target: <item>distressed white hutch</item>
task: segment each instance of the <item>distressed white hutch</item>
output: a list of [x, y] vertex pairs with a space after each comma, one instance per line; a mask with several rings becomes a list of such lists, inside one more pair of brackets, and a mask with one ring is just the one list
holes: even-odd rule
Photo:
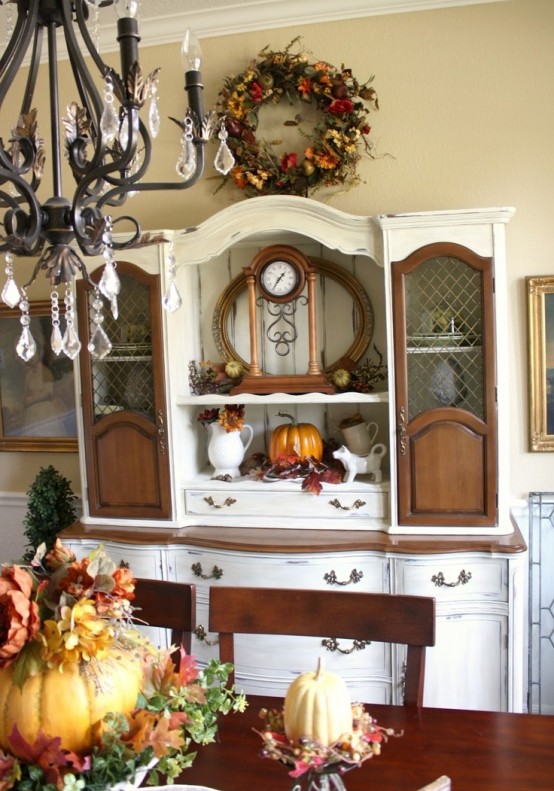
[[[194, 653], [202, 659], [214, 653], [216, 638], [207, 632], [210, 585], [238, 584], [399, 592], [437, 597], [437, 645], [428, 653], [425, 705], [521, 711], [523, 699], [523, 662], [525, 542], [508, 515], [506, 367], [500, 364], [505, 333], [505, 226], [514, 210], [490, 209], [368, 217], [349, 215], [310, 199], [271, 196], [238, 202], [195, 228], [164, 233], [165, 242], [118, 256], [124, 281], [116, 344], [109, 358], [95, 363], [82, 354], [80, 439], [84, 508], [83, 518], [64, 535], [80, 555], [102, 541], [115, 559], [128, 561], [137, 575], [195, 582], [198, 587], [198, 629]], [[252, 343], [244, 269], [262, 248], [275, 244], [292, 246], [315, 263], [318, 364], [329, 373], [347, 358], [383, 360], [388, 374], [373, 392], [196, 394], [190, 388], [189, 363], [210, 360], [218, 363], [231, 353], [248, 363]], [[350, 483], [324, 484], [319, 496], [302, 490], [300, 480], [266, 481], [247, 476], [229, 481], [212, 480], [206, 450], [206, 434], [197, 417], [201, 410], [241, 402], [255, 438], [247, 453], [265, 453], [280, 410], [317, 426], [324, 438], [342, 443], [340, 421], [357, 411], [379, 426], [377, 441], [386, 445], [382, 482], [360, 474]], [[375, 702], [401, 701], [404, 651], [373, 643], [359, 651], [343, 645], [328, 655], [327, 666], [343, 674], [357, 698]], [[260, 651], [245, 639], [237, 652], [238, 679], [247, 691], [284, 693], [293, 676], [310, 668], [323, 647], [318, 639], [298, 639], [292, 667], [287, 642], [266, 638]], [[294, 321], [298, 336], [284, 356], [277, 355], [267, 332], [272, 319], [263, 312], [253, 332], [259, 333], [264, 372], [304, 374], [307, 360], [307, 319], [300, 305]], [[165, 289], [170, 240], [173, 245], [183, 306], [175, 313], [162, 313], [158, 300]], [[80, 288], [79, 317], [84, 330], [88, 322], [87, 293]]]

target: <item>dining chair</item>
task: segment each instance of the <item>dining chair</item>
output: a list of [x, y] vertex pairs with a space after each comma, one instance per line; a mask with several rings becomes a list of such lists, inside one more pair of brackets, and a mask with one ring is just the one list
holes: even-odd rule
[[[135, 586], [135, 598], [132, 603], [136, 610], [137, 623], [145, 621], [145, 625], [171, 630], [171, 644], [184, 647], [187, 653], [191, 653], [191, 645], [192, 633], [196, 626], [196, 586], [191, 584], [142, 578], [137, 578]], [[177, 665], [180, 655], [178, 650], [172, 655]]]
[[221, 661], [234, 663], [234, 634], [316, 636], [391, 643], [407, 645], [404, 704], [422, 706], [426, 647], [435, 645], [435, 598], [409, 595], [267, 588], [212, 586], [210, 590], [209, 630], [219, 633], [219, 654]]

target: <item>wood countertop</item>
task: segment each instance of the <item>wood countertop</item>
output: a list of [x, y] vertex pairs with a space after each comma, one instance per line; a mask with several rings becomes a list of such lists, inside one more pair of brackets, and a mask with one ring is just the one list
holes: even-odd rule
[[77, 522], [62, 532], [61, 537], [66, 540], [76, 539], [120, 542], [144, 546], [152, 545], [171, 546], [185, 545], [215, 549], [264, 553], [313, 553], [359, 551], [379, 552], [411, 555], [471, 552], [509, 555], [526, 552], [527, 546], [521, 533], [515, 522], [513, 532], [505, 535], [448, 536], [418, 535], [394, 535], [379, 531], [320, 530], [222, 527], [199, 526], [176, 528], [172, 527], [164, 528], [112, 525], [94, 525]]

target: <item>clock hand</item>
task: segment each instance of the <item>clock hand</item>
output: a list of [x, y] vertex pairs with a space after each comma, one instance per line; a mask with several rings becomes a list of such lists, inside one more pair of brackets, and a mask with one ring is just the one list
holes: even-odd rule
[[278, 277], [275, 282], [275, 286], [277, 285], [284, 276], [285, 273], [283, 271]]

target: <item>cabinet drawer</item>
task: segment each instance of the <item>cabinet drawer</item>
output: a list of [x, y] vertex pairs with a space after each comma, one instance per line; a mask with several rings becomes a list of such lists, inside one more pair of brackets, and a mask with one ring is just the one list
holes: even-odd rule
[[366, 592], [387, 592], [389, 583], [388, 560], [381, 555], [361, 555], [355, 552], [296, 555], [283, 554], [247, 553], [188, 549], [176, 554], [171, 564], [175, 570], [175, 577], [178, 581], [193, 582], [197, 585], [197, 599], [209, 598], [209, 585], [226, 585], [304, 589], [331, 589]]
[[464, 555], [455, 558], [440, 556], [423, 561], [396, 560], [397, 592], [406, 594], [432, 596], [439, 602], [463, 600], [491, 600], [508, 601], [507, 572], [506, 561], [498, 559], [485, 559]]
[[131, 544], [90, 539], [85, 540], [65, 542], [80, 560], [96, 549], [101, 543], [110, 557], [117, 566], [122, 562], [128, 564], [135, 577], [141, 577], [149, 579], [159, 579], [164, 577], [162, 570], [162, 550], [150, 547], [139, 547]]
[[342, 485], [327, 488], [317, 496], [302, 491], [297, 487], [293, 490], [278, 489], [276, 484], [268, 484], [261, 494], [260, 489], [247, 491], [237, 488], [216, 489], [208, 488], [185, 490], [185, 507], [187, 515], [194, 516], [241, 517], [289, 518], [290, 528], [299, 528], [292, 520], [296, 517], [329, 520], [329, 524], [318, 522], [318, 529], [326, 527], [335, 528], [337, 520], [348, 520], [366, 519], [383, 520], [388, 518], [388, 493], [376, 486], [362, 491], [349, 488], [342, 489]]
[[[298, 675], [316, 669], [318, 656], [324, 659], [326, 670], [339, 674], [351, 689], [352, 700], [391, 703], [391, 671], [392, 665], [390, 645], [374, 642], [353, 650], [353, 641], [341, 638], [337, 641], [338, 649], [331, 650], [322, 644], [322, 639], [334, 639], [331, 629], [329, 634], [321, 637], [303, 637], [241, 634], [235, 636], [235, 665], [237, 669], [236, 683], [248, 694], [269, 694], [284, 697], [289, 685]], [[201, 664], [218, 655], [217, 635], [200, 633], [200, 637], [193, 636], [192, 651]], [[199, 628], [208, 623], [208, 607], [200, 605], [198, 611]]]

